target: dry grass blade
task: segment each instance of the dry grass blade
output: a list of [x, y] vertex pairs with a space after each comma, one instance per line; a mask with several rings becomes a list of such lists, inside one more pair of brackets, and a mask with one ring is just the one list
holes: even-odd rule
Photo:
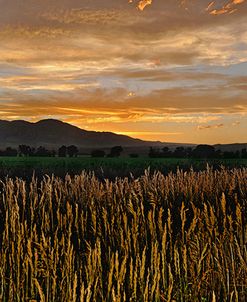
[[108, 180], [100, 181], [91, 172], [72, 177], [68, 174], [65, 179], [45, 176], [41, 183], [34, 179], [29, 183], [19, 179], [14, 180], [6, 178], [0, 185], [0, 301], [35, 301], [48, 302], [69, 301], [73, 302], [110, 301], [178, 301], [184, 302], [199, 301], [247, 301], [247, 218], [247, 168], [215, 171], [208, 167], [206, 171], [194, 172], [177, 171], [166, 176], [159, 172], [152, 174], [148, 171], [140, 178]]

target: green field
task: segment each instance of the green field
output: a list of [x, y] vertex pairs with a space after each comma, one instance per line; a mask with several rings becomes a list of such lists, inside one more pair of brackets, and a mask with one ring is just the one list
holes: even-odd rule
[[75, 158], [41, 157], [2, 157], [0, 160], [0, 177], [3, 177], [7, 175], [11, 177], [19, 176], [24, 177], [29, 177], [33, 175], [34, 171], [36, 175], [53, 174], [60, 176], [64, 176], [66, 173], [75, 174], [80, 174], [83, 170], [90, 171], [94, 171], [98, 177], [106, 177], [113, 178], [117, 176], [123, 177], [126, 176], [130, 176], [130, 173], [136, 176], [143, 174], [144, 170], [148, 168], [152, 171], [160, 171], [165, 174], [169, 173], [171, 171], [175, 171], [179, 168], [186, 170], [193, 168], [195, 170], [202, 170], [206, 168], [207, 164], [216, 168], [223, 166], [231, 168], [238, 167], [247, 167], [247, 159], [212, 159], [208, 160], [200, 159], [189, 159], [167, 158], [151, 158], [147, 157], [133, 158], [122, 157], [118, 158], [101, 158], [79, 157]]

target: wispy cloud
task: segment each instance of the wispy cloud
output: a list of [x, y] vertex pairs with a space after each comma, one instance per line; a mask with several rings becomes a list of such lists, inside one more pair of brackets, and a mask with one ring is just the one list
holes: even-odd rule
[[224, 127], [224, 124], [221, 123], [221, 124], [204, 125], [200, 125], [196, 128], [199, 130], [207, 130], [216, 129]]
[[214, 7], [213, 6], [217, 4], [217, 1], [215, 1], [211, 2], [207, 9], [210, 13], [212, 15], [232, 14], [234, 14], [238, 9], [237, 5], [242, 4], [246, 1], [244, 0], [231, 0], [229, 1], [221, 7], [215, 9], [209, 10]]
[[241, 122], [240, 121], [236, 121], [232, 123], [233, 128], [234, 127], [236, 127], [240, 126]]
[[[237, 11], [239, 5], [244, 3], [246, 1], [244, 0], [230, 0], [226, 3], [222, 5], [222, 1], [214, 0], [216, 1], [212, 1], [207, 4], [206, 3], [205, 11], [211, 13], [209, 14], [214, 15], [231, 14]], [[142, 1], [138, 1], [137, 7], [142, 11], [146, 8], [146, 6], [150, 5], [154, 2], [151, 0], [140, 0]], [[189, 7], [192, 1], [190, 0], [181, 0], [177, 2], [180, 7], [184, 7], [187, 10], [189, 10]], [[133, 0], [129, 0], [129, 3], [134, 3], [134, 1]]]

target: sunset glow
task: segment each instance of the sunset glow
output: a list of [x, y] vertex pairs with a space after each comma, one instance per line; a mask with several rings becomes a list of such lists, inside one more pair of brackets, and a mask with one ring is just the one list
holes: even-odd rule
[[0, 0], [1, 13], [0, 22], [0, 119], [9, 120], [21, 119], [35, 121], [46, 118], [55, 118], [71, 123], [87, 130], [110, 131], [144, 139], [175, 142], [208, 143], [247, 142], [247, 1], [243, 0], [216, 1], [134, 0], [89, 0], [40, 1]]

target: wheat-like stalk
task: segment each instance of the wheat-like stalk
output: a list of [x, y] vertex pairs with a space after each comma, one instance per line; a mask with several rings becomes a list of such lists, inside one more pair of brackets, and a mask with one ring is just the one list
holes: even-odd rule
[[159, 172], [152, 174], [149, 169], [139, 179], [117, 178], [113, 181], [97, 179], [93, 173], [84, 173], [73, 177], [68, 175], [63, 179], [52, 176], [45, 176], [41, 182], [34, 178], [29, 183], [20, 179], [7, 179], [0, 181], [0, 301], [40, 301], [45, 302], [70, 301], [74, 302], [107, 301], [179, 301], [183, 302], [198, 301], [247, 301], [247, 168], [215, 171], [208, 167], [206, 171], [194, 172], [184, 172], [179, 170], [166, 176]]

